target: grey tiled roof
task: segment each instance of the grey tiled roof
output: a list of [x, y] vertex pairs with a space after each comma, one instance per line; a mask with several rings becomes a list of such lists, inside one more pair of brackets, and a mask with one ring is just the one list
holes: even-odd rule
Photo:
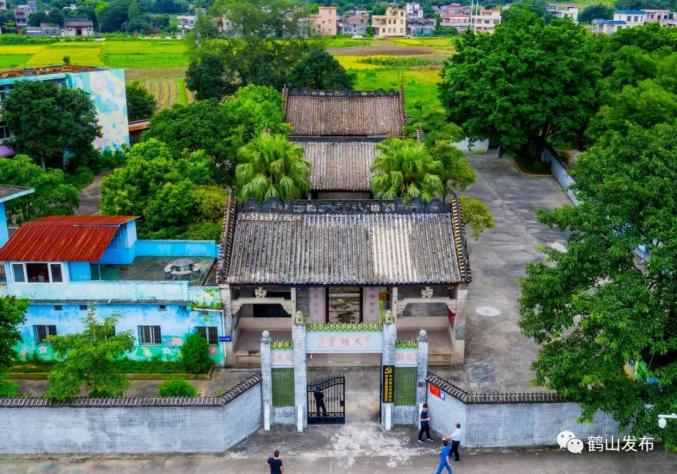
[[234, 284], [287, 284], [292, 285], [327, 284], [331, 285], [412, 284], [468, 282], [470, 278], [462, 232], [460, 207], [433, 201], [427, 205], [417, 202], [402, 204], [397, 201], [363, 201], [269, 201], [263, 207], [251, 202], [238, 207], [232, 235], [232, 252], [228, 259], [226, 282]]
[[438, 387], [448, 394], [466, 404], [506, 404], [529, 403], [554, 403], [567, 402], [566, 398], [560, 396], [553, 392], [496, 392], [470, 393], [457, 386], [451, 382], [429, 371], [427, 377], [427, 382]]
[[312, 190], [320, 191], [370, 191], [371, 166], [376, 152], [375, 147], [376, 143], [372, 141], [342, 141], [304, 141], [297, 143], [304, 148], [304, 157], [311, 163], [311, 174], [310, 178]]
[[402, 136], [405, 118], [403, 98], [400, 92], [323, 91], [288, 91], [283, 89], [285, 101], [285, 111], [286, 121], [290, 123], [293, 129], [291, 135], [298, 136], [360, 136], [393, 137]]

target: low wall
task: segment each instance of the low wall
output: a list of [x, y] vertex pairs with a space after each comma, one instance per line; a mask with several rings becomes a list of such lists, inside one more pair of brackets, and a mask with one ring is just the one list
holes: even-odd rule
[[218, 247], [214, 241], [202, 240], [137, 240], [135, 246], [135, 252], [136, 256], [176, 257], [207, 257], [218, 258]]
[[558, 182], [569, 198], [577, 206], [578, 202], [570, 188], [575, 182], [571, 176], [568, 173], [565, 167], [557, 155], [552, 152], [552, 150], [546, 147], [541, 154], [541, 159], [550, 165], [551, 172], [556, 180]]
[[0, 401], [0, 453], [12, 454], [68, 453], [77, 454], [102, 453], [168, 453], [221, 452], [233, 446], [257, 430], [262, 424], [261, 401], [261, 374], [256, 373], [233, 388], [222, 397], [160, 398], [145, 397], [100, 399], [78, 398], [65, 405], [43, 399], [9, 398]]
[[410, 426], [418, 422], [418, 410], [416, 406], [401, 406], [395, 405], [393, 409], [393, 425], [408, 425]]
[[589, 436], [618, 437], [620, 431], [616, 422], [608, 415], [600, 412], [596, 414], [591, 424], [583, 424], [576, 421], [582, 411], [576, 403], [568, 402], [551, 393], [506, 393], [470, 394], [434, 374], [429, 374], [428, 379], [427, 402], [429, 406], [431, 418], [431, 427], [437, 432], [447, 436], [453, 432], [456, 423], [461, 423], [463, 430], [463, 445], [470, 447], [506, 447], [556, 445], [557, 434], [565, 430], [572, 431], [580, 439], [585, 440]]

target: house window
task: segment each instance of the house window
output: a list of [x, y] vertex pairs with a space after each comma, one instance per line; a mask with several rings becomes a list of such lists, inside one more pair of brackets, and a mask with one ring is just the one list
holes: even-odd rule
[[0, 125], [0, 143], [11, 136], [11, 134], [7, 126], [5, 125]]
[[195, 328], [196, 332], [206, 339], [210, 345], [214, 345], [218, 343], [218, 332], [216, 326], [196, 326]]
[[62, 305], [54, 305], [54, 311], [62, 311]]
[[47, 263], [27, 263], [26, 266], [26, 271], [28, 282], [36, 282], [40, 283], [45, 282], [49, 282], [49, 269]]
[[47, 337], [52, 336], [57, 334], [56, 325], [34, 325], [33, 327], [34, 335], [34, 339], [36, 344], [42, 344]]
[[160, 326], [138, 326], [139, 340], [141, 345], [157, 345], [161, 344], [161, 330]]
[[79, 305], [80, 312], [81, 311], [86, 311], [88, 310], [88, 306], [86, 304], [84, 305], [80, 304], [82, 305]]
[[159, 305], [159, 311], [166, 311], [166, 305]]
[[24, 268], [23, 264], [12, 264], [12, 268], [14, 276], [14, 281], [17, 282], [25, 282], [25, 275]]
[[57, 263], [50, 264], [51, 281], [54, 282], [63, 282], [62, 271], [62, 269], [61, 264]]
[[101, 280], [101, 277], [100, 264], [90, 263], [90, 270], [91, 280]]

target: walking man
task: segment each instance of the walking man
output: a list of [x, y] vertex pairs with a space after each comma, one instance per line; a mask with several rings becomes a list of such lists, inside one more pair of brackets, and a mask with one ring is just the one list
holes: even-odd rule
[[282, 460], [279, 457], [280, 452], [277, 450], [273, 452], [273, 457], [268, 457], [267, 464], [270, 468], [270, 474], [284, 474], [284, 469]]
[[315, 389], [313, 393], [315, 401], [316, 407], [317, 416], [320, 417], [320, 412], [322, 409], [322, 416], [327, 416], [327, 412], [324, 401], [324, 395], [319, 385], [316, 385]]
[[447, 474], [453, 474], [449, 461], [450, 453], [449, 441], [445, 438], [443, 438], [443, 445], [442, 449], [440, 453], [440, 462], [437, 469], [436, 474], [442, 474], [443, 469], [447, 470]]
[[461, 428], [461, 424], [457, 423], [454, 431], [451, 436], [452, 445], [451, 446], [451, 454], [453, 454], [456, 461], [460, 461], [459, 448], [460, 446], [462, 433]]
[[431, 420], [428, 410], [428, 404], [423, 404], [421, 413], [420, 414], [420, 428], [418, 436], [418, 442], [423, 443], [422, 436], [424, 432], [427, 436], [427, 440], [432, 442], [433, 440], [430, 435], [430, 426], [429, 424]]

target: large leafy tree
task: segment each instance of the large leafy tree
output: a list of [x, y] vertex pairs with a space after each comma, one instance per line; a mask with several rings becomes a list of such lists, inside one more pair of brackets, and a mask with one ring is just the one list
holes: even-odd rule
[[233, 70], [226, 70], [226, 59], [220, 51], [211, 51], [207, 50], [193, 57], [185, 74], [186, 86], [195, 93], [196, 99], [200, 100], [211, 99], [215, 99], [219, 100], [228, 94], [233, 93], [236, 89], [236, 78]]
[[0, 397], [7, 396], [15, 396], [18, 389], [18, 385], [10, 382], [4, 382], [3, 375], [4, 370], [12, 365], [16, 359], [16, 354], [14, 347], [17, 343], [21, 341], [21, 336], [17, 326], [25, 322], [25, 314], [28, 307], [28, 301], [12, 297], [0, 297]]
[[157, 104], [155, 97], [146, 89], [140, 83], [135, 81], [126, 86], [126, 95], [128, 111], [128, 119], [131, 121], [135, 121], [150, 118], [156, 110]]
[[191, 238], [219, 240], [220, 216], [215, 215], [212, 208], [220, 206], [222, 210], [225, 203], [225, 191], [215, 193], [211, 159], [202, 151], [186, 153], [176, 159], [165, 144], [155, 139], [151, 139], [135, 145], [127, 152], [127, 165], [115, 170], [102, 181], [101, 212], [108, 215], [125, 214], [143, 216], [138, 225], [139, 236], [147, 238], [180, 238], [189, 234]]
[[354, 77], [347, 73], [346, 71], [337, 60], [323, 49], [318, 47], [314, 47], [305, 55], [301, 59], [293, 68], [290, 75], [290, 81], [292, 86], [296, 88], [304, 88], [316, 90], [348, 90], [352, 89], [354, 82]]
[[196, 102], [187, 106], [176, 106], [155, 114], [151, 120], [149, 131], [144, 134], [144, 139], [155, 138], [167, 144], [176, 158], [185, 152], [204, 150], [213, 159], [217, 178], [221, 181], [227, 181], [232, 175], [232, 170], [238, 149], [267, 128], [273, 133], [286, 133], [290, 127], [283, 122], [282, 97], [280, 93], [269, 87], [251, 85], [240, 89], [221, 104], [214, 100]]
[[50, 215], [63, 215], [72, 214], [79, 204], [80, 198], [78, 189], [67, 181], [67, 177], [63, 171], [58, 169], [52, 169], [44, 170], [29, 157], [25, 155], [18, 155], [13, 158], [0, 160], [0, 182], [7, 184], [25, 187], [34, 188], [35, 192], [26, 198], [13, 200], [5, 204], [8, 218], [11, 223], [18, 224], [31, 220]]
[[[551, 389], [581, 404], [584, 418], [589, 421], [597, 409], [609, 412], [624, 426], [631, 425], [636, 433], [658, 435], [670, 446], [677, 444], [677, 424], [669, 423], [665, 430], [657, 431], [657, 414], [677, 412], [677, 193], [675, 185], [677, 178], [677, 125], [659, 124], [650, 130], [630, 126], [627, 136], [611, 131], [595, 146], [581, 156], [572, 172], [576, 181], [574, 190], [581, 205], [537, 214], [541, 222], [569, 232], [566, 252], [543, 248], [547, 259], [527, 265], [527, 276], [522, 282], [520, 305], [522, 332], [541, 345], [541, 352], [533, 364], [538, 384]], [[633, 253], [640, 244], [651, 254], [645, 262], [638, 262]]]
[[590, 5], [584, 8], [578, 17], [578, 21], [582, 23], [591, 23], [595, 19], [609, 19], [613, 18], [613, 14], [614, 8], [609, 5], [601, 3]]
[[451, 121], [457, 124], [472, 138], [487, 138], [514, 153], [519, 153], [535, 159], [546, 144], [577, 144], [586, 125], [596, 106], [596, 81], [600, 74], [599, 59], [592, 39], [583, 27], [566, 20], [555, 20], [547, 26], [543, 18], [515, 7], [509, 18], [491, 35], [466, 33], [458, 44], [458, 52], [446, 62], [443, 72], [443, 79], [439, 87], [441, 101]]
[[98, 320], [94, 312], [90, 311], [83, 320], [84, 332], [59, 336], [50, 336], [46, 342], [50, 344], [59, 359], [48, 375], [49, 387], [45, 395], [48, 398], [62, 401], [77, 397], [84, 386], [90, 397], [98, 397], [121, 396], [130, 384], [125, 374], [115, 370], [115, 361], [125, 353], [134, 347], [134, 338], [129, 332], [115, 333], [116, 316], [108, 317], [102, 321]]
[[236, 168], [236, 189], [238, 201], [246, 201], [252, 198], [261, 202], [271, 198], [277, 198], [282, 200], [303, 198], [310, 190], [310, 164], [303, 157], [303, 149], [297, 145], [290, 143], [284, 135], [271, 135], [265, 132], [240, 149], [238, 153], [238, 164]]
[[3, 120], [13, 133], [12, 144], [17, 153], [27, 154], [38, 161], [43, 167], [63, 167], [65, 154], [75, 156], [79, 163], [85, 162], [94, 156], [93, 140], [100, 135], [95, 107], [85, 92], [78, 89], [69, 89], [49, 81], [20, 81], [15, 83], [12, 90], [3, 103]]

